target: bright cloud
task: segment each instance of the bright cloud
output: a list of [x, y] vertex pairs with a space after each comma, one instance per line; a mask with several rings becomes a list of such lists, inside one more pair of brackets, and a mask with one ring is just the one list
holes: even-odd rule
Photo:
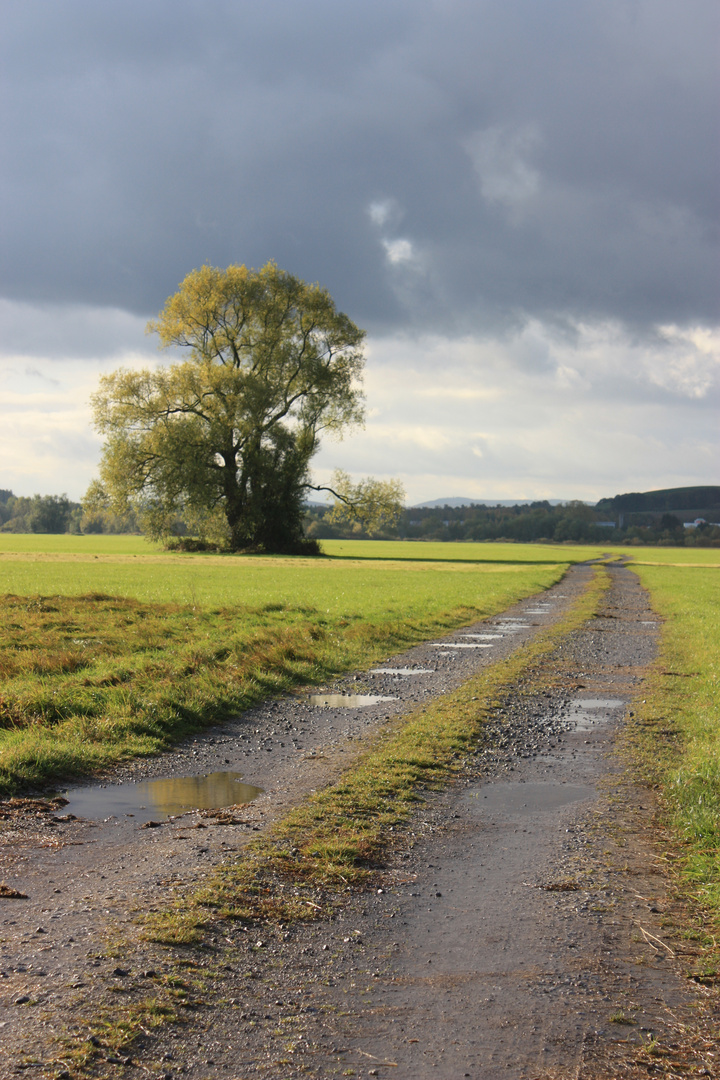
[[712, 337], [699, 330], [658, 337], [655, 347], [633, 340], [613, 324], [552, 327], [533, 322], [507, 338], [396, 337], [370, 340], [366, 384], [373, 408], [364, 431], [353, 434], [338, 444], [325, 444], [316, 460], [318, 473], [329, 475], [331, 461], [357, 475], [401, 476], [411, 503], [447, 494], [479, 498], [597, 498], [622, 491], [714, 481], [717, 474], [718, 439], [715, 407], [720, 390], [717, 366], [702, 394], [688, 393], [681, 400], [661, 383], [676, 379], [678, 347], [688, 362], [715, 364]]
[[411, 241], [401, 238], [392, 240], [383, 239], [382, 243], [385, 250], [388, 262], [394, 265], [416, 262], [416, 255]]

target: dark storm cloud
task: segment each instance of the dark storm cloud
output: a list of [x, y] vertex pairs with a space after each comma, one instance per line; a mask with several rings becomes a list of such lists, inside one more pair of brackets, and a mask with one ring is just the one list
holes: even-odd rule
[[497, 327], [532, 314], [543, 319], [616, 319], [641, 329], [656, 322], [711, 322], [717, 318], [718, 220], [714, 74], [718, 16], [717, 0], [467, 0], [248, 2], [22, 0], [4, 8], [0, 189], [5, 215], [0, 260], [0, 293], [11, 300], [118, 306], [152, 315], [189, 269], [204, 262], [262, 264], [271, 257], [296, 274], [328, 285], [339, 304], [361, 323], [377, 330], [426, 325], [447, 331]]

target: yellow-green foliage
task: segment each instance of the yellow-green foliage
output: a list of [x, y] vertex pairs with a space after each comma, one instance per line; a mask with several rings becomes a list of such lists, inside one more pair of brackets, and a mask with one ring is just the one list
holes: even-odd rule
[[682, 843], [684, 871], [697, 897], [720, 918], [720, 567], [702, 566], [710, 552], [691, 552], [699, 556], [697, 565], [642, 565], [635, 567], [643, 584], [650, 590], [653, 606], [664, 619], [660, 660], [655, 667], [641, 716], [650, 731], [658, 734], [650, 752], [658, 781], [662, 784], [671, 811], [671, 822]]
[[[214, 595], [216, 604], [172, 604], [98, 594], [0, 597], [0, 791], [7, 792], [105, 767], [129, 756], [154, 753], [190, 731], [236, 714], [262, 697], [304, 683], [319, 682], [342, 670], [370, 665], [391, 651], [496, 612], [558, 580], [565, 567], [556, 563], [515, 567], [414, 563], [389, 568], [384, 562], [291, 560], [199, 561], [204, 593]], [[186, 564], [151, 559], [131, 564], [132, 581], [140, 592], [168, 591]], [[90, 565], [99, 582], [94, 557], [89, 564], [60, 561], [33, 564], [62, 584], [76, 565]], [[109, 559], [107, 577], [122, 565]], [[216, 600], [225, 594], [230, 598], [221, 607]]]

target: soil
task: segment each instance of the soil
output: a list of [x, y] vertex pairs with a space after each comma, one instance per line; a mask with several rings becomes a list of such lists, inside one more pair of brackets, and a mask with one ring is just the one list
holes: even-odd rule
[[[393, 717], [457, 686], [478, 670], [511, 652], [566, 610], [589, 578], [590, 567], [573, 568], [558, 587], [443, 641], [459, 645], [490, 644], [490, 648], [454, 648], [428, 643], [378, 665], [426, 674], [361, 674], [338, 680], [326, 693], [393, 697], [362, 708], [312, 706], [304, 694], [272, 701], [164, 756], [120, 770], [111, 782], [236, 770], [265, 793], [231, 814], [191, 813], [143, 829], [133, 817], [63, 821], [65, 808], [41, 799], [1, 804], [0, 895], [0, 1078], [71, 1076], [60, 1042], [87, 1039], [90, 1018], [151, 993], [157, 976], [183, 969], [193, 989], [180, 1022], [149, 1029], [120, 1057], [99, 1042], [92, 1067], [96, 1075], [198, 1080], [393, 1075], [397, 1080], [592, 1077], [718, 1075], [716, 992], [686, 978], [695, 958], [686, 918], [671, 890], [653, 796], [629, 777], [616, 747], [656, 648], [658, 623], [634, 574], [616, 565], [602, 611], [508, 693], [463, 774], [441, 793], [429, 793], [368, 890], [350, 895], [329, 922], [254, 929], [230, 924], [225, 934], [185, 954], [135, 940], [136, 912], [161, 908], [310, 791], [331, 782]], [[134, 943], [120, 963], [107, 944], [120, 939]], [[484, 640], [461, 634], [502, 634]]]

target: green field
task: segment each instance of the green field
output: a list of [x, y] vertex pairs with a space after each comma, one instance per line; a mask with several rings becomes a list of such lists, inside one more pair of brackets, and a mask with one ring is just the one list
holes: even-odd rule
[[[189, 732], [236, 714], [264, 696], [327, 680], [337, 673], [367, 666], [408, 645], [497, 612], [557, 581], [571, 563], [599, 556], [604, 549], [569, 545], [473, 544], [351, 541], [326, 541], [322, 558], [172, 554], [133, 536], [53, 536], [0, 534], [0, 791], [13, 792], [109, 768], [124, 758], [158, 752]], [[720, 556], [715, 549], [634, 547], [604, 550], [629, 557], [664, 621], [661, 656], [648, 686], [639, 743], [644, 764], [663, 793], [689, 881], [698, 898], [720, 918], [720, 631]]]
[[352, 541], [325, 541], [326, 558], [306, 558], [168, 553], [136, 536], [53, 536], [0, 534], [0, 594], [73, 596], [99, 592], [151, 602], [199, 605], [236, 604], [256, 606], [281, 603], [291, 607], [312, 607], [330, 614], [422, 614], [429, 607], [474, 603], [471, 580], [484, 571], [511, 574], [535, 568], [548, 570], [598, 556], [602, 549], [558, 545], [470, 544]]
[[628, 548], [617, 547], [612, 550], [625, 555], [637, 566], [678, 566], [716, 568], [720, 568], [720, 549], [716, 548], [633, 547]]
[[155, 753], [189, 732], [236, 714], [266, 695], [325, 680], [344, 670], [366, 667], [405, 646], [493, 614], [559, 580], [570, 562], [599, 553], [594, 549], [511, 545], [328, 542], [328, 555], [320, 559], [176, 554], [163, 552], [137, 537], [3, 536], [0, 559], [0, 790], [15, 791], [107, 768], [123, 758]]
[[666, 565], [637, 565], [637, 572], [644, 586], [650, 591], [654, 608], [664, 619], [661, 654], [653, 672], [639, 716], [639, 743], [645, 766], [663, 794], [671, 825], [679, 845], [681, 870], [691, 892], [720, 925], [720, 568], [700, 565], [673, 565], [671, 558]]

